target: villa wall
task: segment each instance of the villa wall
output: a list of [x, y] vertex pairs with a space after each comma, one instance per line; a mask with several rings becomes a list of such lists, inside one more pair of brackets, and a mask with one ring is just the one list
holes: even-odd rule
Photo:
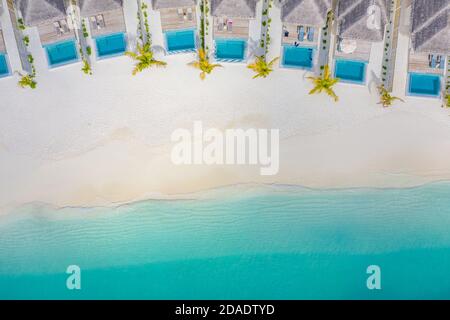
[[17, 22], [17, 17], [15, 7], [13, 1], [14, 0], [7, 0], [7, 5], [11, 21], [16, 42], [21, 63], [22, 69], [30, 74], [32, 71], [31, 65], [28, 60], [28, 51], [25, 45], [23, 44], [22, 39], [22, 32], [18, 29]]
[[0, 28], [0, 52], [4, 52], [6, 51], [6, 47], [4, 41], [2, 30]]

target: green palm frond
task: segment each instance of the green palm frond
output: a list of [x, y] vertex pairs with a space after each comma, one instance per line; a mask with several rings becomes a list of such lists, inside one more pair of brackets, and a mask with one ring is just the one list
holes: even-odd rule
[[339, 79], [335, 78], [334, 79], [331, 75], [330, 69], [328, 65], [324, 66], [324, 71], [322, 76], [316, 77], [310, 76], [306, 78], [310, 80], [311, 80], [314, 86], [314, 88], [308, 93], [311, 94], [317, 94], [322, 92], [323, 91], [335, 101], [338, 101], [338, 97], [334, 91], [333, 88], [334, 85], [339, 82]]
[[391, 95], [388, 91], [384, 86], [385, 85], [380, 85], [378, 88], [380, 96], [380, 99], [379, 104], [383, 105], [383, 107], [387, 107], [392, 106], [393, 102], [397, 100], [400, 101], [404, 102], [402, 99]]
[[138, 43], [136, 50], [138, 52], [133, 52], [127, 51], [125, 54], [137, 62], [134, 69], [133, 68], [132, 74], [135, 75], [140, 72], [144, 71], [144, 70], [154, 66], [157, 67], [163, 67], [168, 64], [165, 62], [154, 59], [154, 55], [149, 43], [147, 43], [142, 46]]
[[200, 79], [203, 80], [206, 78], [206, 75], [211, 73], [215, 68], [222, 67], [222, 65], [218, 64], [211, 64], [204, 49], [200, 48], [198, 51], [198, 59], [197, 61], [193, 61], [187, 64], [190, 66], [200, 70], [201, 71], [200, 75]]
[[34, 89], [37, 87], [37, 83], [34, 76], [29, 74], [27, 75], [23, 75], [19, 73], [19, 74], [21, 77], [18, 83], [18, 85], [22, 88], [31, 87], [29, 88]]
[[260, 57], [256, 57], [255, 61], [247, 66], [247, 67], [252, 70], [257, 74], [252, 78], [254, 79], [260, 77], [266, 78], [273, 70], [273, 68], [272, 68], [276, 61], [278, 61], [279, 57], [275, 58], [268, 63], [267, 62], [264, 57], [265, 56], [258, 56]]

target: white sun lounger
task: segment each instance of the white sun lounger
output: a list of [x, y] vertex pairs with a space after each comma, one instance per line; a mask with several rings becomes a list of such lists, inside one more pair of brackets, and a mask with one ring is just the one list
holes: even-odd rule
[[99, 29], [99, 27], [96, 19], [95, 16], [91, 16], [89, 19], [91, 24], [91, 28], [94, 29]]
[[187, 19], [190, 21], [194, 20], [193, 19], [193, 12], [191, 7], [190, 6], [187, 10]]
[[226, 25], [227, 31], [232, 32], [233, 30], [233, 21], [230, 19], [228, 19], [227, 22], [227, 27]]
[[106, 26], [105, 21], [103, 15], [104, 14], [100, 14], [96, 16], [96, 18], [98, 25], [102, 28], [104, 28]]
[[61, 27], [63, 31], [63, 33], [68, 33], [70, 31], [66, 20], [61, 20], [60, 23]]
[[181, 22], [184, 21], [184, 12], [182, 8], [178, 8], [177, 13], [178, 11], [178, 17]]
[[57, 34], [58, 35], [62, 35], [63, 33], [63, 29], [62, 29], [60, 24], [59, 21], [55, 21], [53, 24], [54, 27]]

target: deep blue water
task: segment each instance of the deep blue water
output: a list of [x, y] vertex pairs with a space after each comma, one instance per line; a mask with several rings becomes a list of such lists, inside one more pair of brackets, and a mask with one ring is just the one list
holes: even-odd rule
[[181, 30], [165, 32], [168, 50], [169, 52], [172, 51], [195, 50], [195, 30], [191, 29], [186, 30]]
[[422, 95], [439, 96], [440, 92], [441, 84], [441, 77], [438, 75], [429, 74], [409, 73], [409, 93], [412, 94]]
[[216, 49], [216, 58], [219, 59], [243, 60], [245, 52], [246, 46], [246, 40], [240, 39], [215, 39]]
[[0, 52], [0, 77], [3, 77], [9, 75], [10, 73], [8, 65], [7, 58], [6, 54]]
[[[406, 189], [370, 189], [317, 191], [293, 187], [235, 188], [211, 194], [201, 200], [147, 201], [114, 208], [68, 208], [57, 210], [47, 206], [29, 206], [0, 219], [0, 298], [87, 299], [99, 298], [150, 299], [444, 299], [450, 299], [450, 184], [441, 183]], [[78, 265], [81, 269], [81, 291], [66, 290], [67, 265]], [[368, 290], [366, 286], [368, 265], [378, 265], [381, 269], [381, 290]]]
[[366, 66], [366, 62], [360, 61], [348, 60], [342, 59], [338, 59], [335, 63], [335, 77], [345, 81], [357, 83], [364, 83], [365, 81]]
[[286, 66], [298, 67], [303, 68], [308, 68], [306, 69], [312, 68], [313, 64], [313, 48], [302, 47], [288, 46], [284, 46], [283, 51], [283, 65]]
[[100, 58], [102, 58], [119, 55], [125, 53], [127, 47], [127, 43], [126, 38], [124, 33], [114, 33], [116, 34], [111, 34], [103, 36], [97, 37], [95, 39], [97, 49], [97, 53]]
[[58, 66], [69, 63], [74, 62], [78, 60], [77, 48], [74, 39], [59, 42], [45, 46], [45, 51], [46, 49], [49, 65], [52, 67]]

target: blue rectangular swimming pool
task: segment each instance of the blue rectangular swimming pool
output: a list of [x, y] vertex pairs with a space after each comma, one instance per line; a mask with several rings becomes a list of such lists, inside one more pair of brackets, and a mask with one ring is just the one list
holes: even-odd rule
[[7, 60], [6, 54], [2, 53], [0, 53], [0, 78], [3, 77], [8, 76], [10, 73]]
[[439, 96], [441, 87], [441, 78], [439, 75], [427, 74], [413, 73], [409, 73], [409, 88], [408, 93], [414, 95], [420, 95], [435, 96], [435, 97]]
[[195, 45], [195, 29], [188, 29], [186, 30], [169, 31], [165, 33], [167, 44], [167, 49], [169, 52], [184, 51], [188, 51], [195, 50], [196, 46]]
[[97, 56], [100, 58], [105, 58], [114, 56], [123, 55], [127, 48], [127, 44], [126, 37], [124, 33], [113, 33], [115, 34], [110, 34], [102, 36], [96, 37], [95, 40], [97, 51]]
[[67, 40], [51, 44], [44, 46], [47, 54], [48, 62], [50, 67], [55, 67], [78, 61], [78, 54], [76, 45], [75, 40], [71, 39], [72, 40]]
[[313, 48], [304, 47], [288, 46], [283, 46], [283, 56], [282, 65], [288, 67], [306, 68], [308, 69], [312, 68], [313, 64], [313, 55], [314, 51]]
[[247, 41], [243, 39], [215, 39], [216, 49], [216, 59], [221, 60], [240, 61], [244, 60]]
[[366, 66], [366, 62], [361, 61], [347, 60], [342, 59], [336, 60], [335, 67], [335, 77], [348, 82], [358, 83], [361, 84], [365, 82]]

